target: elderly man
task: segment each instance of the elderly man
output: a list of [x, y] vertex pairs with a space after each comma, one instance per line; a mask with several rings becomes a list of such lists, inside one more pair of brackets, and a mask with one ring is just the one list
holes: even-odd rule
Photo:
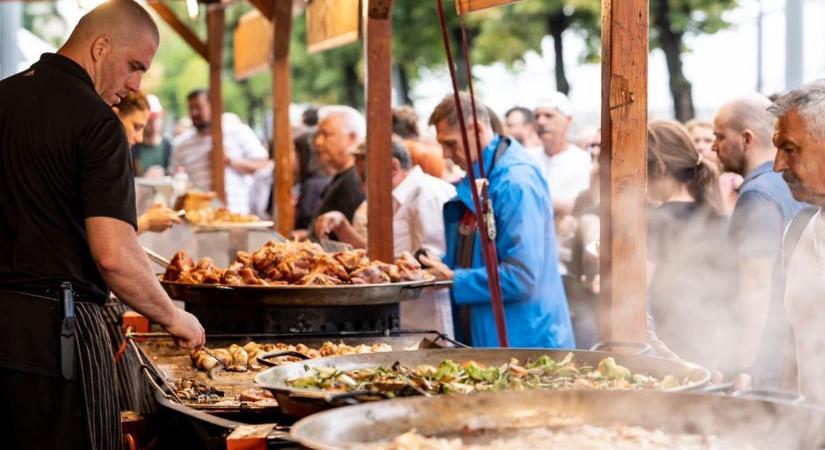
[[357, 147], [364, 140], [366, 127], [364, 120], [359, 112], [348, 106], [335, 105], [319, 108], [319, 125], [314, 141], [318, 162], [333, 178], [322, 194], [321, 200], [318, 210], [318, 215], [333, 211], [340, 211], [351, 223], [355, 212], [365, 198], [360, 177], [355, 168], [355, 159], [353, 155]]
[[121, 449], [119, 413], [114, 382], [114, 364], [100, 309], [111, 289], [123, 302], [163, 327], [188, 348], [204, 344], [204, 331], [195, 317], [175, 307], [158, 282], [136, 238], [135, 196], [129, 149], [123, 127], [111, 107], [139, 87], [141, 77], [149, 67], [158, 45], [158, 30], [150, 15], [132, 0], [115, 0], [102, 4], [83, 17], [57, 54], [45, 54], [30, 69], [0, 82], [0, 248], [0, 432], [4, 437], [4, 449]]
[[[241, 122], [237, 116], [226, 113], [220, 120], [223, 133], [223, 148], [225, 159], [225, 189], [227, 207], [230, 211], [245, 214], [250, 212], [252, 200], [251, 195], [252, 177], [256, 172], [269, 164], [269, 153], [249, 126]], [[212, 187], [212, 163], [210, 155], [212, 148], [212, 139], [211, 130], [213, 119], [207, 91], [203, 89], [196, 89], [188, 94], [187, 98], [190, 117], [194, 127], [175, 139], [169, 163], [169, 172], [174, 173], [180, 170], [186, 171], [193, 186], [202, 191], [210, 191]]]
[[818, 81], [803, 86], [777, 98], [769, 110], [778, 117], [773, 138], [774, 144], [778, 150], [773, 169], [781, 172], [795, 199], [816, 206], [803, 210], [793, 221], [786, 231], [783, 260], [786, 277], [784, 302], [788, 318], [794, 329], [799, 389], [809, 401], [820, 404], [825, 403], [825, 358], [823, 354], [825, 347], [825, 312], [822, 307], [825, 296], [825, 218], [822, 214], [822, 209], [825, 205], [825, 124], [822, 119], [825, 115], [825, 81]]
[[[714, 143], [712, 148], [717, 154], [725, 170], [736, 173], [744, 177], [731, 218], [730, 237], [738, 259], [739, 291], [732, 307], [739, 321], [737, 333], [730, 339], [738, 345], [740, 358], [733, 370], [753, 375], [757, 384], [775, 386], [778, 382], [780, 357], [783, 335], [790, 333], [787, 325], [783, 325], [781, 317], [781, 299], [777, 294], [781, 279], [772, 271], [780, 251], [783, 231], [790, 220], [804, 206], [795, 200], [780, 175], [771, 171], [776, 151], [771, 141], [774, 118], [766, 109], [772, 104], [765, 96], [752, 94], [728, 102], [721, 107], [714, 119]], [[747, 385], [749, 376], [737, 381]]]
[[[547, 186], [537, 166], [516, 141], [492, 132], [488, 110], [480, 104], [477, 110], [479, 143], [483, 149], [483, 162], [490, 185], [489, 190], [497, 228], [496, 245], [509, 342], [515, 347], [575, 348], [574, 339], [566, 297], [558, 270], [556, 241], [553, 229], [553, 210]], [[469, 180], [467, 176], [458, 183], [457, 196], [444, 206], [444, 220], [447, 246], [444, 263], [422, 258], [436, 278], [453, 280], [454, 323], [457, 337], [472, 346], [496, 347], [498, 342], [486, 272], [481, 255], [481, 243], [477, 228]], [[465, 170], [478, 170], [475, 135], [469, 96], [462, 93], [460, 97], [470, 145], [471, 161], [465, 160], [456, 104], [453, 96], [446, 97], [431, 114], [429, 123], [435, 126], [438, 140], [448, 157]]]
[[537, 162], [548, 184], [552, 199], [556, 218], [560, 219], [572, 212], [576, 197], [589, 187], [591, 172], [591, 157], [589, 153], [568, 141], [568, 135], [572, 122], [572, 106], [566, 96], [559, 92], [555, 92], [538, 102], [534, 113], [537, 132], [542, 145], [538, 147], [528, 147], [527, 151]]

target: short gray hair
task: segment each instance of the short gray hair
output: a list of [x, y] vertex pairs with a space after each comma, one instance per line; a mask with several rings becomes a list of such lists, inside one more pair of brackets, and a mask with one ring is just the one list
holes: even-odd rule
[[358, 141], [364, 141], [366, 134], [366, 124], [362, 115], [355, 109], [349, 106], [343, 105], [330, 105], [322, 106], [318, 111], [318, 118], [319, 122], [324, 120], [329, 117], [336, 116], [342, 118], [343, 133], [354, 133], [357, 137]]
[[799, 87], [776, 98], [767, 110], [778, 117], [782, 116], [793, 110], [797, 112], [805, 122], [810, 133], [817, 139], [825, 139], [825, 80], [818, 80]]

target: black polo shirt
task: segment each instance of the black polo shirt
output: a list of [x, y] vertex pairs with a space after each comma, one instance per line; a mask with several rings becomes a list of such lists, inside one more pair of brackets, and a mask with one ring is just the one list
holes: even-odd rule
[[318, 209], [317, 216], [332, 211], [340, 211], [351, 222], [357, 209], [365, 199], [365, 195], [362, 188], [362, 182], [354, 166], [353, 166], [334, 176], [321, 195], [321, 201]]
[[71, 281], [75, 288], [103, 301], [109, 291], [93, 260], [89, 247], [84, 221], [88, 217], [102, 216], [118, 219], [135, 226], [136, 220], [133, 168], [126, 136], [118, 117], [96, 92], [90, 77], [80, 65], [61, 55], [45, 54], [31, 68], [0, 82], [0, 287], [53, 287], [64, 281]]

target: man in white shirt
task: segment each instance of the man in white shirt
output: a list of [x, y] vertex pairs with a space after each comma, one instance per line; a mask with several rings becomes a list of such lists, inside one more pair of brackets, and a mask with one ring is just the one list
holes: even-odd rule
[[538, 135], [542, 145], [533, 147], [527, 147], [526, 150], [538, 163], [549, 186], [555, 214], [557, 220], [571, 213], [577, 195], [589, 187], [591, 170], [591, 155], [568, 141], [568, 133], [572, 123], [572, 107], [568, 98], [558, 91], [554, 93], [538, 102], [534, 111], [534, 118]]
[[[440, 258], [445, 254], [445, 237], [442, 210], [445, 203], [456, 195], [455, 187], [443, 180], [427, 174], [418, 166], [412, 166], [410, 155], [401, 140], [394, 139], [392, 144], [393, 226], [394, 253], [397, 258], [404, 252], [414, 253], [419, 249], [426, 249], [429, 255]], [[401, 303], [401, 328], [406, 329], [416, 329], [435, 330], [453, 336], [452, 317], [448, 290], [431, 291], [424, 291], [419, 299]], [[365, 248], [367, 241], [340, 212], [334, 211], [319, 216], [315, 223], [315, 233], [320, 237], [325, 237], [334, 232], [339, 239], [359, 248]], [[356, 169], [365, 180], [365, 153], [362, 145], [356, 153]], [[366, 207], [365, 201], [355, 214], [357, 220], [360, 211]]]
[[774, 170], [782, 173], [795, 199], [817, 206], [817, 210], [803, 210], [787, 229], [782, 263], [786, 265], [785, 306], [788, 318], [794, 329], [799, 389], [806, 399], [814, 403], [825, 404], [825, 335], [825, 236], [825, 218], [821, 212], [825, 204], [825, 120], [825, 81], [817, 81], [802, 86], [777, 98], [768, 110], [777, 116], [773, 141], [778, 151], [775, 159]]
[[[232, 212], [248, 214], [250, 210], [250, 193], [253, 180], [252, 175], [269, 164], [269, 153], [252, 130], [235, 115], [227, 113], [222, 116], [223, 138], [223, 149], [225, 157], [225, 185], [227, 208]], [[169, 173], [186, 172], [193, 187], [199, 191], [212, 191], [212, 167], [210, 154], [212, 149], [212, 138], [211, 134], [212, 114], [206, 90], [199, 89], [190, 93], [187, 97], [190, 116], [194, 127], [175, 139], [169, 165]]]

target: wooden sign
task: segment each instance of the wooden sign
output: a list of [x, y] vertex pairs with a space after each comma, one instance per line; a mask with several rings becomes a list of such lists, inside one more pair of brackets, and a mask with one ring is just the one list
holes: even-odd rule
[[501, 6], [518, 2], [522, 0], [456, 0], [456, 8], [459, 15], [492, 7]]
[[361, 13], [359, 0], [310, 0], [306, 8], [308, 51], [314, 53], [338, 47], [357, 41], [360, 37], [360, 21]]
[[234, 71], [236, 80], [242, 80], [269, 69], [273, 50], [273, 41], [274, 33], [272, 23], [257, 10], [252, 10], [241, 17], [237, 27], [234, 32]]

